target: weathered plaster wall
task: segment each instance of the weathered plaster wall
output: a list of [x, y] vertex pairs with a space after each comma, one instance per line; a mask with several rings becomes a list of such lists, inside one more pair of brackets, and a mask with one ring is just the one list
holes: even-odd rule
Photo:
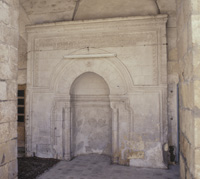
[[[35, 155], [45, 157], [52, 157], [64, 159], [70, 159], [71, 153], [71, 136], [70, 132], [72, 128], [71, 122], [74, 118], [71, 112], [72, 102], [69, 94], [71, 86], [75, 79], [80, 75], [86, 72], [93, 72], [101, 76], [106, 81], [110, 91], [109, 98], [112, 111], [112, 152], [113, 162], [123, 164], [129, 164], [133, 166], [146, 167], [165, 167], [164, 160], [166, 163], [168, 129], [167, 114], [167, 87], [166, 22], [167, 18], [164, 14], [159, 16], [149, 16], [89, 21], [69, 22], [32, 26], [28, 27], [28, 45], [29, 45], [27, 90], [28, 94], [27, 99], [27, 135], [28, 139], [27, 148], [28, 155]], [[102, 98], [98, 103], [103, 103]], [[81, 98], [81, 103], [85, 100]]]
[[[75, 1], [69, 0], [67, 2], [63, 0], [58, 2], [50, 1], [40, 1], [35, 2], [32, 0], [27, 1], [25, 0], [20, 0], [21, 6], [21, 11], [20, 16], [23, 21], [20, 25], [24, 29], [24, 25], [29, 24], [35, 24], [47, 22], [66, 21], [82, 19], [84, 20], [93, 19], [102, 19], [114, 17], [122, 17], [144, 15], [169, 14], [167, 26], [167, 40], [168, 72], [168, 83], [169, 87], [168, 94], [168, 109], [169, 131], [170, 131], [169, 138], [169, 146], [172, 146], [174, 150], [174, 155], [176, 155], [178, 147], [177, 140], [177, 125], [178, 121], [177, 104], [177, 93], [176, 91], [179, 80], [177, 77], [179, 73], [179, 66], [178, 62], [176, 40], [177, 42], [176, 15], [176, 0], [143, 0], [139, 1], [135, 0], [122, 0], [124, 1], [116, 0], [105, 1], [99, 0], [94, 2], [90, 0]], [[21, 35], [20, 40], [19, 65], [19, 69], [18, 84], [26, 84], [26, 53], [27, 49], [26, 39]], [[22, 32], [26, 32], [23, 30], [19, 30]], [[179, 159], [176, 157], [176, 161]]]
[[17, 117], [16, 95], [17, 89], [17, 74], [18, 52], [18, 9], [19, 7], [18, 0], [13, 1], [0, 1], [0, 179], [12, 179], [17, 178], [17, 121], [16, 115]]
[[112, 117], [110, 105], [109, 94], [109, 88], [103, 78], [98, 75], [94, 73], [87, 72], [83, 74], [76, 79], [72, 85], [70, 92], [72, 106], [71, 104], [71, 112], [73, 116], [72, 123], [72, 156], [76, 156], [81, 154], [85, 154], [96, 153], [103, 154], [111, 156], [112, 148], [111, 149], [112, 127]]
[[200, 133], [200, 117], [199, 113], [200, 107], [200, 99], [199, 66], [199, 56], [200, 52], [199, 48], [200, 42], [200, 37], [199, 33], [200, 25], [200, 15], [199, 17], [200, 9], [200, 2], [195, 0], [187, 0], [181, 1], [177, 0], [177, 25], [178, 29], [177, 33], [178, 37], [177, 43], [178, 47], [178, 55], [180, 66], [180, 81], [181, 79], [180, 88], [180, 141], [181, 153], [180, 157], [181, 171], [181, 178], [188, 178], [186, 179], [195, 178], [200, 178], [200, 145], [199, 141]]

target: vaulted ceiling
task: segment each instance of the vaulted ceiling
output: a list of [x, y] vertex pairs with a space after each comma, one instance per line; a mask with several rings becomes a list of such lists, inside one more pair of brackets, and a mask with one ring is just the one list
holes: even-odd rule
[[116, 17], [122, 17], [140, 15], [155, 15], [160, 13], [160, 8], [166, 0], [20, 0], [21, 5], [24, 9], [32, 23], [33, 24], [41, 23], [46, 22], [53, 22], [66, 20], [70, 21], [71, 20], [79, 20], [96, 19]]

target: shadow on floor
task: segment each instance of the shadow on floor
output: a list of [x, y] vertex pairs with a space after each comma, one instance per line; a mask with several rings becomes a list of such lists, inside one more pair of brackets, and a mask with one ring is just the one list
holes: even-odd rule
[[22, 158], [18, 158], [18, 179], [34, 179], [38, 176], [42, 174], [49, 169], [59, 162], [59, 160], [51, 159], [45, 159], [34, 157], [20, 157]]
[[75, 158], [71, 161], [61, 161], [53, 159], [44, 159], [33, 157], [27, 158], [23, 157], [18, 159], [19, 167], [19, 174], [18, 178], [21, 179], [80, 179], [179, 179], [179, 165], [171, 165], [168, 170], [162, 169], [157, 169], [137, 168], [126, 166], [115, 165], [111, 165], [110, 157], [103, 155], [94, 154], [90, 154], [86, 155], [79, 156]]

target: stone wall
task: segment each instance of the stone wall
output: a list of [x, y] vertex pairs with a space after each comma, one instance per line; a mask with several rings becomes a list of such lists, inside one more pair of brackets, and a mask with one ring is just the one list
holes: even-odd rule
[[19, 21], [18, 19], [19, 27], [19, 44], [18, 59], [19, 57], [18, 66], [18, 84], [23, 85], [21, 84], [26, 84], [27, 72], [27, 39], [26, 25], [31, 24], [31, 23], [27, 14], [21, 5], [20, 3], [19, 10]]
[[[110, 3], [108, 8], [106, 5], [107, 1], [99, 1], [95, 6], [89, 1], [85, 1], [81, 3], [75, 16], [74, 21], [81, 18], [88, 19], [94, 19], [98, 18], [102, 19], [114, 17], [127, 16], [135, 16], [149, 14], [149, 15], [162, 14], [168, 14], [167, 33], [167, 40], [168, 70], [168, 84], [169, 88], [168, 93], [168, 109], [169, 131], [169, 146], [172, 146], [174, 149], [173, 154], [176, 155], [176, 161], [178, 161], [177, 126], [178, 119], [177, 96], [177, 85], [179, 81], [178, 75], [179, 71], [179, 67], [177, 53], [177, 47], [176, 42], [177, 38], [176, 19], [176, 0], [167, 0], [148, 1], [140, 2], [136, 1], [134, 2], [130, 0], [129, 2], [132, 6], [128, 7], [129, 11], [125, 10], [123, 12], [118, 10], [119, 8], [113, 8]], [[39, 1], [33, 5], [32, 5], [27, 1], [21, 3], [20, 10], [20, 19], [19, 23], [20, 29], [19, 54], [19, 65], [18, 80], [18, 84], [26, 84], [27, 54], [26, 55], [27, 47], [27, 42], [26, 38], [25, 25], [30, 24], [35, 24], [45, 22], [50, 22], [63, 21], [67, 19], [60, 19], [61, 17], [55, 15], [50, 17], [49, 10], [50, 6], [46, 5], [47, 9], [40, 4], [40, 6], [36, 6], [41, 2]], [[60, 2], [55, 3], [59, 7], [61, 3], [63, 8], [70, 6], [73, 10], [74, 2]], [[97, 11], [99, 7], [105, 5], [105, 6], [101, 11]], [[88, 15], [88, 10], [85, 11], [84, 8], [90, 8], [90, 12]], [[120, 5], [119, 1], [113, 1], [116, 2], [115, 6]], [[71, 13], [72, 11], [68, 9], [66, 13]], [[143, 3], [142, 8], [135, 8], [141, 5]], [[109, 10], [110, 7], [113, 10]]]
[[177, 25], [178, 29], [177, 32], [178, 38], [177, 42], [178, 48], [178, 55], [180, 66], [180, 124], [180, 156], [181, 174], [181, 178], [200, 178], [200, 145], [199, 141], [200, 133], [199, 134], [200, 128], [200, 89], [200, 76], [199, 72], [200, 70], [199, 61], [200, 47], [199, 49], [200, 41], [199, 29], [200, 27], [200, 18], [199, 14], [200, 10], [200, 5], [199, 1], [195, 0], [185, 0], [183, 1], [177, 0]]
[[[168, 135], [167, 106], [167, 64], [166, 27], [167, 15], [159, 15], [157, 16], [142, 16], [126, 18], [119, 18], [100, 20], [95, 20], [57, 23], [37, 25], [28, 27], [28, 48], [29, 54], [28, 59], [27, 94], [26, 122], [27, 142], [27, 154], [31, 156], [34, 155], [42, 157], [51, 157], [63, 159], [70, 159], [71, 155], [74, 151], [70, 148], [72, 139], [71, 137], [74, 129], [72, 122], [80, 119], [82, 115], [82, 121], [89, 118], [93, 118], [92, 128], [95, 128], [95, 121], [105, 117], [102, 115], [90, 115], [90, 111], [95, 109], [90, 107], [98, 102], [98, 106], [108, 106], [109, 101], [112, 112], [112, 147], [112, 152], [113, 162], [121, 164], [126, 164], [139, 167], [148, 167], [161, 168], [166, 167], [167, 160], [166, 156], [167, 152]], [[87, 72], [92, 72], [102, 77], [109, 87], [109, 100], [102, 96], [93, 99], [90, 94], [82, 96], [75, 103], [76, 111], [73, 113], [73, 99], [70, 95], [70, 90], [73, 83], [80, 76]], [[87, 109], [81, 112], [77, 107], [81, 104]], [[80, 142], [85, 142], [83, 146], [87, 147], [86, 139]], [[109, 113], [109, 108], [105, 108], [105, 112]], [[96, 136], [96, 141], [99, 141], [100, 136]], [[93, 80], [89, 85], [93, 84], [97, 80]], [[102, 151], [97, 148], [95, 152]], [[76, 114], [84, 112], [84, 115]], [[95, 110], [101, 112], [97, 107]], [[105, 119], [100, 121], [104, 123]], [[105, 133], [108, 133], [107, 128]]]
[[16, 119], [17, 115], [16, 99], [17, 83], [17, 74], [18, 52], [18, 9], [19, 3], [18, 5], [18, 0], [12, 1], [0, 1], [0, 179], [12, 179], [17, 178], [17, 123]]
[[177, 100], [178, 98], [177, 87], [179, 80], [178, 73], [179, 75], [179, 66], [177, 54], [177, 35], [176, 14], [176, 0], [157, 0], [158, 7], [159, 9], [159, 13], [164, 14], [168, 14], [167, 31], [167, 52], [168, 78], [168, 113], [169, 131], [168, 142], [170, 150], [171, 150], [169, 158], [170, 162], [178, 162], [178, 134], [178, 105]]

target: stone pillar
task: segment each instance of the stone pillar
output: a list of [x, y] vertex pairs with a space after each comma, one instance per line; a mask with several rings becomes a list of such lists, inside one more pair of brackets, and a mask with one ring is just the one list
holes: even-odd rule
[[117, 108], [115, 103], [111, 103], [112, 113], [112, 162], [118, 164], [119, 160], [119, 153], [118, 148], [119, 150], [119, 144], [118, 139], [119, 141], [118, 134], [118, 115], [119, 117], [118, 112], [118, 108]]
[[64, 159], [67, 160], [71, 160], [71, 113], [70, 115], [71, 111], [69, 106], [67, 107], [65, 107], [64, 112], [64, 125], [63, 134], [64, 142], [63, 140], [64, 150]]
[[180, 68], [180, 104], [180, 163], [181, 178], [187, 178], [185, 179], [196, 178], [200, 178], [200, 144], [199, 140], [200, 136], [200, 72], [200, 36], [199, 32], [200, 26], [200, 0], [185, 0], [183, 1], [177, 1], [177, 21], [178, 33], [177, 31], [178, 38], [177, 43], [178, 49], [178, 53]]
[[17, 74], [18, 52], [18, 9], [19, 3], [18, 5], [18, 0], [12, 1], [0, 1], [0, 178], [7, 179], [12, 179], [17, 178], [17, 99], [16, 95], [17, 89]]

